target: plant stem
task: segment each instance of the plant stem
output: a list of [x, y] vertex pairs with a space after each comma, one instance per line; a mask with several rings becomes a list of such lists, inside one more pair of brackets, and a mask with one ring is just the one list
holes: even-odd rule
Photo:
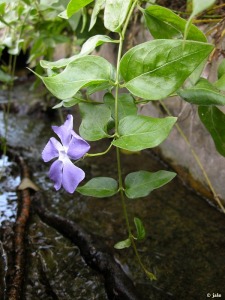
[[134, 250], [136, 256], [140, 266], [141, 266], [142, 270], [143, 270], [150, 280], [155, 280], [157, 279], [155, 275], [147, 270], [143, 264], [142, 262], [136, 246], [134, 238], [133, 237], [129, 239], [131, 239], [132, 246]]
[[[118, 174], [118, 178], [120, 195], [123, 212], [124, 215], [129, 238], [135, 254], [137, 258], [139, 264], [147, 276], [152, 280], [156, 279], [155, 275], [148, 271], [147, 270], [143, 264], [137, 250], [133, 234], [132, 236], [131, 228], [125, 201], [124, 189], [123, 184], [121, 164], [120, 150], [117, 146], [116, 149], [117, 166]], [[137, 4], [137, 0], [135, 0], [132, 4], [128, 13], [121, 33], [119, 33], [120, 35], [118, 52], [117, 61], [116, 75], [115, 90], [115, 134], [114, 136], [116, 140], [119, 136], [119, 132], [118, 129], [119, 125], [118, 110], [119, 88], [121, 87], [119, 83], [119, 76], [120, 62], [122, 55], [122, 51], [124, 38], [125, 34], [129, 21], [134, 9]]]
[[[116, 78], [115, 97], [115, 137], [116, 139], [119, 135], [118, 128], [119, 123], [118, 114], [118, 107], [119, 87], [119, 72], [120, 62], [122, 54], [123, 43], [124, 39], [124, 31], [123, 29], [123, 34], [120, 34], [119, 46], [117, 60]], [[124, 193], [124, 191], [122, 179], [121, 165], [120, 152], [119, 148], [116, 148], [117, 165], [118, 175], [119, 186], [120, 194], [123, 210], [124, 215], [126, 223], [129, 236], [131, 235], [131, 230], [125, 202]], [[126, 24], [125, 29], [127, 26]]]
[[94, 157], [104, 155], [109, 152], [112, 146], [112, 143], [111, 143], [108, 148], [104, 151], [103, 152], [95, 153], [94, 154], [90, 153], [85, 154], [85, 157]]
[[137, 3], [137, 0], [135, 0], [132, 5], [127, 15], [122, 31], [120, 34], [119, 44], [117, 60], [116, 77], [116, 81], [115, 86], [116, 84], [115, 93], [115, 130], [117, 136], [118, 134], [118, 98], [120, 85], [119, 84], [119, 74], [120, 62], [122, 54], [123, 43], [125, 34], [130, 18]]
[[118, 175], [119, 185], [120, 195], [123, 211], [126, 223], [129, 239], [132, 236], [130, 223], [129, 220], [126, 206], [124, 194], [124, 191], [122, 179], [121, 165], [120, 152], [119, 148], [116, 148], [117, 162]]
[[[133, 11], [136, 5], [137, 1], [134, 1], [127, 15], [122, 32], [120, 34], [119, 44], [117, 60], [116, 75], [116, 81], [115, 86], [116, 84], [115, 91], [115, 139], [118, 138], [119, 134], [118, 129], [119, 122], [118, 115], [118, 107], [119, 87], [120, 89], [119, 80], [119, 74], [120, 62], [122, 54], [122, 52], [124, 37], [128, 24], [129, 21]], [[117, 165], [118, 175], [119, 187], [123, 211], [126, 223], [129, 236], [130, 238], [131, 234], [131, 227], [130, 227], [128, 215], [126, 207], [124, 195], [124, 191], [122, 179], [121, 165], [120, 152], [119, 148], [116, 148]]]
[[117, 137], [118, 135], [118, 122], [119, 124], [118, 115], [118, 106], [119, 88], [119, 72], [120, 62], [122, 54], [123, 41], [124, 39], [121, 33], [120, 35], [119, 46], [117, 60], [116, 78], [115, 96], [115, 133]]

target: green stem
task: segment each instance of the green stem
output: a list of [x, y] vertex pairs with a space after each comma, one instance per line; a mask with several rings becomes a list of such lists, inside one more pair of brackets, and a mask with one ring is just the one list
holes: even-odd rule
[[[137, 250], [133, 235], [132, 236], [131, 228], [125, 201], [124, 189], [123, 185], [122, 172], [121, 163], [120, 150], [117, 146], [116, 149], [117, 164], [119, 188], [121, 201], [123, 212], [124, 215], [129, 238], [139, 264], [147, 276], [152, 280], [156, 279], [156, 277], [150, 272], [148, 272], [142, 262]], [[123, 44], [125, 34], [129, 21], [134, 9], [137, 4], [137, 0], [135, 0], [132, 5], [127, 15], [122, 32], [120, 34], [118, 53], [117, 60], [116, 78], [115, 87], [115, 138], [116, 140], [119, 136], [118, 127], [119, 125], [118, 110], [119, 88], [120, 90], [119, 78], [120, 60], [121, 60]]]
[[12, 27], [11, 24], [10, 24], [7, 22], [0, 16], [0, 22], [1, 22], [10, 28]]
[[115, 96], [115, 129], [116, 137], [118, 134], [118, 122], [119, 124], [118, 115], [118, 106], [119, 88], [119, 72], [120, 62], [122, 54], [123, 41], [123, 37], [121, 33], [120, 35], [120, 39], [118, 52], [117, 61], [116, 78]]
[[110, 145], [105, 151], [97, 153], [91, 154], [93, 153], [88, 153], [83, 157], [94, 157], [104, 155], [109, 152], [112, 146], [112, 142]]
[[134, 9], [136, 6], [138, 2], [138, 0], [137, 0], [133, 1], [133, 2], [127, 15], [123, 28], [122, 32], [122, 36], [124, 37], [126, 30], [132, 14], [134, 10]]
[[155, 280], [157, 279], [155, 275], [147, 270], [143, 264], [142, 262], [136, 246], [135, 241], [133, 237], [130, 237], [131, 243], [133, 248], [138, 261], [140, 266], [141, 266], [142, 270], [143, 270], [150, 280]]
[[[134, 1], [127, 15], [122, 32], [120, 34], [119, 44], [117, 60], [116, 76], [115, 99], [115, 138], [118, 138], [119, 134], [118, 129], [119, 122], [118, 115], [118, 108], [119, 88], [120, 88], [119, 81], [119, 76], [120, 62], [122, 54], [122, 52], [124, 37], [128, 24], [129, 21], [133, 11], [136, 5], [137, 1]], [[130, 238], [131, 234], [131, 227], [130, 227], [128, 215], [125, 202], [124, 193], [123, 183], [122, 178], [121, 165], [120, 152], [119, 148], [116, 148], [117, 165], [118, 175], [119, 187], [123, 211], [129, 235]]]
[[135, 7], [137, 3], [137, 0], [135, 0], [132, 5], [127, 15], [123, 28], [122, 32], [120, 33], [119, 46], [117, 60], [116, 77], [116, 81], [115, 86], [116, 84], [115, 91], [115, 130], [117, 136], [118, 134], [118, 98], [120, 85], [119, 84], [119, 74], [120, 62], [122, 54], [122, 50], [123, 46], [124, 37], [129, 21]]
[[[176, 127], [178, 131], [183, 138], [186, 143], [190, 149], [193, 156], [202, 172], [205, 179], [212, 193], [215, 200], [219, 206], [223, 213], [225, 213], [225, 209], [220, 200], [205, 170], [205, 169], [200, 160], [199, 157], [190, 143], [185, 134], [178, 124], [175, 124]], [[163, 107], [167, 113], [167, 114], [171, 116], [172, 115], [171, 113], [165, 104], [161, 101], [160, 102], [160, 103]]]
[[128, 234], [130, 239], [132, 235], [131, 230], [130, 222], [129, 221], [128, 214], [125, 201], [124, 192], [123, 184], [122, 179], [121, 164], [120, 153], [120, 149], [118, 148], [116, 148], [117, 162], [118, 175], [119, 185], [120, 195], [123, 211], [126, 223]]

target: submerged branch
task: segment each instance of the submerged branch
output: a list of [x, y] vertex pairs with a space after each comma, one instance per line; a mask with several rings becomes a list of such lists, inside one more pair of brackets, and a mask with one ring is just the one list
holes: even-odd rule
[[42, 204], [43, 194], [40, 192], [36, 192], [32, 199], [32, 203], [36, 212], [44, 223], [52, 227], [79, 247], [81, 255], [82, 255], [88, 265], [103, 275], [105, 280], [105, 286], [108, 297], [111, 300], [139, 300], [141, 299], [137, 294], [137, 292], [133, 283], [123, 271], [119, 264], [113, 258], [103, 241], [100, 242], [95, 239], [94, 236], [87, 232], [76, 223], [53, 213], [44, 208]]
[[[30, 214], [30, 207], [31, 203], [30, 198], [30, 192], [28, 188], [21, 190], [21, 206], [18, 211], [16, 223], [15, 223], [13, 243], [14, 243], [14, 267], [11, 278], [10, 277], [9, 285], [7, 293], [8, 299], [13, 300], [17, 300], [21, 299], [22, 288], [25, 268], [25, 238], [27, 222]], [[16, 159], [18, 162], [22, 171], [22, 178], [29, 178], [29, 174], [28, 169], [22, 157], [17, 156]]]

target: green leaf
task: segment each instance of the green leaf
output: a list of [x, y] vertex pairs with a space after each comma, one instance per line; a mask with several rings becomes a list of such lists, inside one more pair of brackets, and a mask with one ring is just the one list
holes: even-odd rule
[[224, 58], [220, 64], [219, 63], [218, 70], [218, 79], [215, 83], [214, 81], [214, 86], [220, 90], [225, 91], [225, 60]]
[[146, 270], [145, 271], [146, 274], [150, 280], [157, 280], [156, 276], [152, 273]]
[[166, 139], [170, 132], [175, 122], [176, 122], [177, 118], [173, 117], [159, 118], [154, 118], [146, 116], [128, 116], [119, 121], [119, 127], [118, 125], [119, 138], [113, 141], [113, 145], [120, 148], [131, 151], [139, 151], [144, 149], [151, 148], [158, 146], [162, 141]]
[[0, 15], [2, 15], [3, 16], [5, 12], [6, 3], [0, 3]]
[[82, 10], [80, 10], [74, 14], [73, 15], [68, 21], [69, 24], [74, 32], [76, 31], [78, 27], [82, 17]]
[[135, 217], [134, 220], [135, 225], [137, 233], [137, 239], [139, 240], [143, 240], [145, 238], [146, 234], [146, 232], [142, 222], [139, 218]]
[[89, 31], [93, 28], [95, 24], [97, 19], [97, 15], [98, 15], [101, 9], [103, 9], [105, 2], [105, 0], [96, 0], [95, 3], [93, 11], [91, 15], [91, 19], [89, 29]]
[[[107, 90], [113, 87], [112, 86], [112, 85], [107, 82], [105, 82], [101, 84], [94, 84], [88, 87], [87, 86], [86, 94], [88, 95], [92, 95], [92, 94], [97, 92], [100, 91]], [[113, 75], [112, 77], [114, 77]]]
[[125, 193], [128, 198], [133, 199], [142, 197], [146, 197], [152, 191], [166, 184], [172, 180], [176, 175], [177, 174], [173, 172], [165, 171], [161, 170], [161, 171], [154, 172], [154, 173], [146, 171], [139, 171], [128, 174], [125, 179]]
[[105, 105], [103, 104], [80, 103], [79, 106], [81, 113], [82, 117], [82, 121], [79, 130], [80, 135], [86, 140], [90, 141], [94, 141], [99, 140], [105, 137], [110, 137], [110, 136], [107, 132], [107, 125], [111, 117], [111, 112], [109, 108]]
[[67, 65], [67, 66], [63, 72], [57, 75], [50, 77], [43, 77], [35, 73], [43, 82], [52, 94], [58, 98], [63, 100], [69, 98], [73, 97], [80, 89], [94, 84], [100, 84], [108, 82], [108, 83], [112, 80], [111, 75], [114, 73], [112, 65], [108, 61], [101, 57], [97, 56], [93, 56], [84, 56], [79, 58], [73, 62]]
[[109, 197], [115, 195], [118, 191], [118, 185], [116, 180], [112, 178], [106, 177], [96, 177], [87, 182], [86, 184], [82, 186], [77, 188], [77, 191], [81, 194], [87, 196], [89, 196], [101, 198]]
[[113, 32], [120, 32], [121, 26], [124, 22], [126, 18], [127, 14], [132, 3], [132, 0], [125, 0], [127, 1], [121, 0], [107, 0], [105, 1], [104, 20], [104, 26], [108, 29]]
[[211, 6], [217, 1], [215, 0], [206, 0], [202, 1], [196, 0], [192, 0], [193, 5], [191, 6], [193, 7], [192, 16], [196, 16], [198, 14], [202, 12]]
[[8, 74], [9, 73], [3, 72], [0, 68], [0, 82], [8, 83], [13, 82], [13, 77]]
[[114, 40], [109, 37], [105, 35], [97, 35], [90, 37], [83, 45], [79, 54], [77, 54], [69, 58], [64, 58], [54, 62], [51, 62], [43, 60], [40, 61], [40, 65], [44, 68], [51, 68], [49, 69], [56, 68], [61, 68], [66, 66], [70, 63], [81, 57], [89, 54], [97, 47], [105, 43], [118, 43], [118, 40]]
[[129, 248], [131, 245], [131, 241], [128, 237], [128, 239], [121, 241], [115, 244], [114, 247], [115, 249], [119, 249], [120, 250], [125, 248]]
[[[147, 26], [154, 38], [159, 39], [164, 39], [183, 38], [187, 21], [175, 14], [171, 10], [161, 6], [155, 5], [151, 5], [143, 11], [145, 18]], [[207, 40], [203, 32], [193, 25], [191, 25], [188, 33], [187, 40], [195, 40], [197, 41], [206, 42]]]
[[81, 33], [83, 33], [86, 27], [88, 19], [87, 13], [87, 9], [84, 7], [82, 10], [82, 26], [80, 30]]
[[[133, 97], [128, 93], [123, 93], [119, 95], [118, 100], [118, 119], [120, 120], [125, 117], [129, 115], [136, 115], [137, 113], [137, 106], [135, 105]], [[106, 93], [104, 96], [104, 103], [111, 109], [112, 113], [112, 116], [115, 120], [115, 100], [114, 96], [110, 93]]]
[[105, 35], [97, 35], [90, 37], [83, 45], [81, 49], [80, 55], [81, 54], [83, 55], [91, 53], [95, 48], [105, 43], [117, 43], [120, 41], [118, 40], [114, 40], [109, 37]]
[[30, 3], [31, 5], [30, 0], [24, 0], [22, 1], [28, 5], [30, 5]]
[[216, 88], [207, 80], [203, 78], [201, 78], [198, 83], [194, 86], [190, 88], [179, 90], [177, 92], [178, 95], [188, 102], [191, 103], [199, 105], [225, 105], [225, 95], [223, 94]]
[[222, 91], [225, 91], [225, 74], [223, 75], [215, 82], [214, 83], [213, 85], [218, 89]]
[[194, 71], [189, 77], [188, 79], [189, 79], [187, 84], [188, 86], [188, 82], [190, 85], [196, 85], [197, 81], [198, 82], [203, 71], [207, 62], [208, 58], [207, 58], [201, 62], [201, 63]]
[[122, 76], [125, 81], [125, 86], [130, 92], [139, 97], [151, 100], [156, 100], [164, 98], [175, 92], [210, 53], [213, 49], [213, 45], [194, 41], [186, 41], [185, 46], [183, 40], [154, 40], [139, 45], [129, 50], [122, 58], [120, 66], [120, 71]]
[[225, 120], [225, 114], [215, 106], [199, 106], [198, 110], [199, 116], [202, 122], [211, 135], [214, 141], [217, 151], [223, 156], [225, 156], [225, 132], [224, 128]]
[[9, 54], [15, 55], [19, 55], [20, 52], [24, 43], [24, 39], [18, 39], [8, 51]]
[[218, 78], [221, 78], [225, 73], [225, 59], [223, 59], [219, 65], [218, 68]]
[[62, 101], [58, 104], [53, 107], [53, 109], [59, 108], [63, 106], [66, 107], [71, 107], [81, 102], [83, 100], [80, 98], [78, 98], [74, 96], [73, 98], [66, 99]]
[[63, 105], [64, 100], [54, 106], [51, 108], [56, 109], [61, 108]]
[[68, 19], [75, 13], [90, 3], [94, 1], [95, 0], [71, 0], [68, 4], [66, 10], [60, 14], [58, 15], [63, 18]]
[[198, 0], [192, 0], [192, 12], [186, 24], [184, 38], [185, 40], [189, 33], [189, 31], [192, 25], [191, 24], [193, 18], [197, 15], [205, 10], [211, 6], [217, 1], [215, 0], [206, 0], [202, 1]]

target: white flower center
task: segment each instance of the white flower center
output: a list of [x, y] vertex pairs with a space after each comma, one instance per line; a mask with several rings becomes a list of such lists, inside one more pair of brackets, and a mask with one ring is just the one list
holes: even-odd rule
[[65, 148], [63, 150], [59, 151], [59, 158], [58, 159], [62, 161], [63, 161], [67, 158], [68, 158], [67, 152]]

